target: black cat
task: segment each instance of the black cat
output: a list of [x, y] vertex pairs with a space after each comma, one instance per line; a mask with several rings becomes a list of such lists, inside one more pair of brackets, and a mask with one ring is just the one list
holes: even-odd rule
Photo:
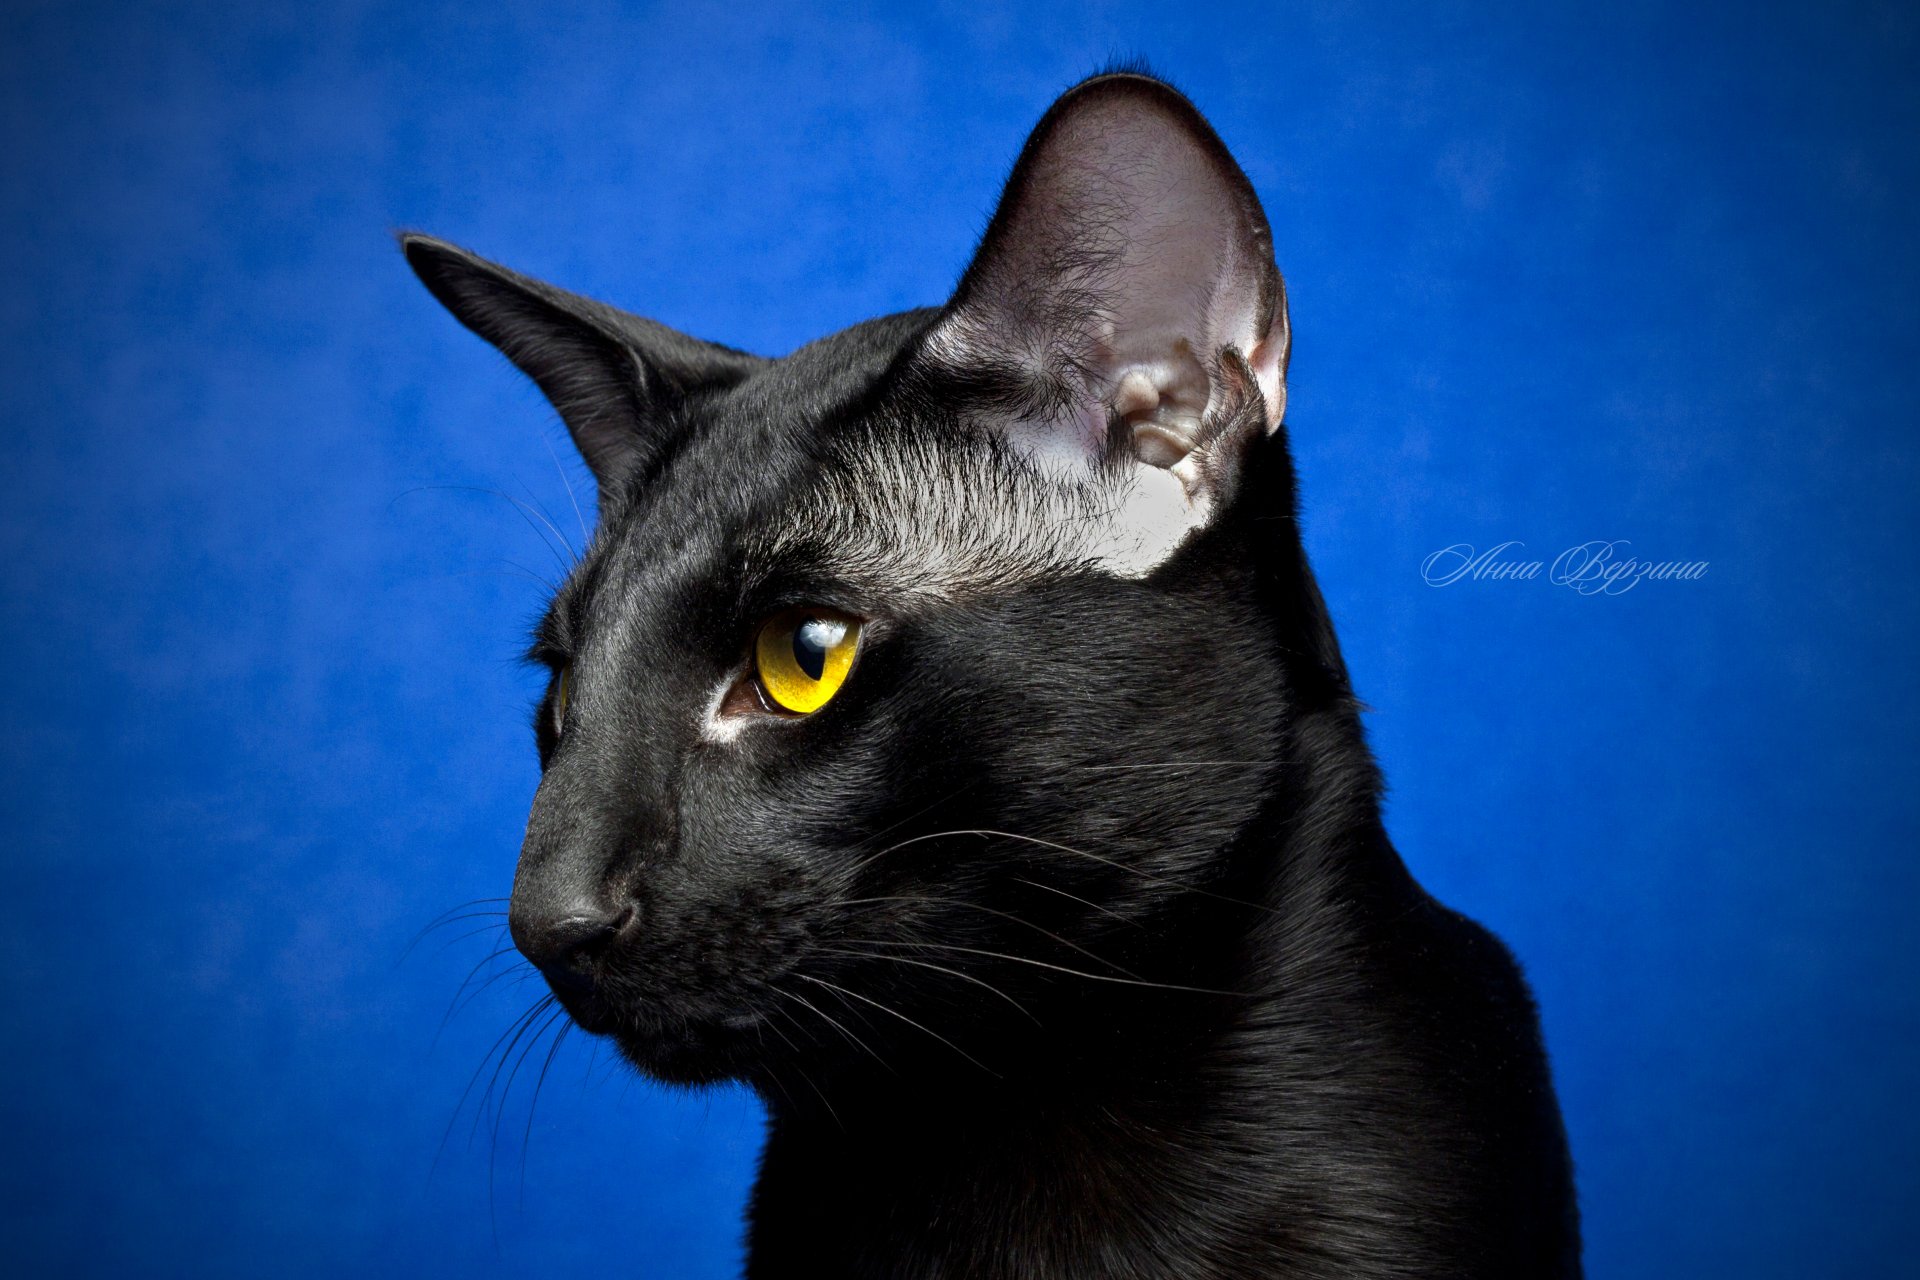
[[532, 655], [554, 674], [536, 723], [543, 767], [511, 902], [512, 934], [575, 1020], [666, 1081], [747, 1080], [769, 1105], [770, 1133], [750, 1211], [750, 1277], [1569, 1277], [1581, 1272], [1569, 1157], [1527, 987], [1499, 941], [1430, 898], [1408, 875], [1382, 828], [1376, 775], [1332, 627], [1302, 550], [1283, 415], [1289, 322], [1264, 215], [1247, 180], [1196, 109], [1160, 81], [1126, 72], [1089, 79], [1055, 103], [1026, 145], [976, 257], [946, 306], [872, 320], [774, 361], [709, 344], [520, 276], [429, 237], [405, 236], [407, 258], [438, 299], [543, 387], [599, 481], [599, 530], [539, 627]]

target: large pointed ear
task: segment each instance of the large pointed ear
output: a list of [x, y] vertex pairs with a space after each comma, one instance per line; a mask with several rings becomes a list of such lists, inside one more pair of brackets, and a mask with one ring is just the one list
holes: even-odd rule
[[462, 323], [494, 345], [539, 386], [559, 414], [598, 483], [603, 505], [622, 478], [635, 474], [659, 447], [676, 404], [693, 391], [734, 385], [763, 360], [758, 357], [689, 337], [666, 327], [519, 274], [439, 239], [407, 232], [400, 240], [409, 263], [433, 295]]
[[1066, 449], [1106, 458], [1130, 448], [1139, 463], [1173, 469], [1190, 491], [1222, 479], [1220, 459], [1206, 457], [1215, 427], [1228, 421], [1271, 431], [1283, 420], [1289, 335], [1283, 283], [1274, 265], [1268, 223], [1249, 182], [1208, 123], [1183, 96], [1157, 79], [1129, 73], [1099, 76], [1070, 90], [1045, 115], [1026, 144], [976, 256], [921, 350], [950, 373], [1016, 388], [1014, 438], [1048, 453]]

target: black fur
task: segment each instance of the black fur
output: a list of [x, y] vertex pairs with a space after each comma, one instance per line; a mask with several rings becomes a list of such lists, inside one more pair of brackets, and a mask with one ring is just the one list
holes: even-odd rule
[[[860, 584], [821, 570], [829, 547], [763, 533], [890, 440], [912, 435], [934, 469], [1006, 469], [978, 504], [1025, 483], [996, 423], [1074, 394], [1082, 334], [1061, 337], [1039, 398], [997, 359], [970, 370], [932, 356], [929, 335], [963, 303], [871, 321], [772, 362], [708, 346], [504, 271], [439, 241], [407, 236], [407, 256], [441, 301], [523, 367], [553, 398], [601, 483], [601, 527], [540, 628], [534, 656], [569, 677], [564, 723], [552, 692], [538, 715], [544, 772], [512, 903], [516, 941], [546, 965], [569, 1012], [665, 1081], [747, 1080], [767, 1099], [771, 1126], [750, 1216], [750, 1277], [1571, 1277], [1581, 1272], [1570, 1164], [1528, 991], [1502, 944], [1419, 889], [1381, 829], [1378, 781], [1331, 625], [1302, 550], [1286, 431], [1207, 429], [1231, 499], [1144, 578], [1055, 565], [1038, 574], [990, 573], [957, 594]], [[746, 708], [736, 738], [702, 736], [710, 702], [743, 667], [759, 621], [794, 604], [830, 606], [871, 620], [853, 673], [832, 703], [803, 719]], [[1253, 197], [1204, 122], [1157, 82], [1129, 74], [1094, 82], [1091, 93], [1151, 98]], [[556, 920], [612, 921], [587, 947], [556, 950]], [[961, 290], [978, 289], [1007, 230], [998, 218]], [[1231, 383], [1237, 354], [1208, 367]]]

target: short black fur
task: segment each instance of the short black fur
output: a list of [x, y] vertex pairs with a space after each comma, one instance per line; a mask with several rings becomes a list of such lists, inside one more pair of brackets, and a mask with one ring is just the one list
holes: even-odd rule
[[[438, 240], [405, 237], [412, 265], [442, 301], [549, 392], [600, 483], [600, 523], [540, 626], [533, 655], [556, 673], [537, 719], [544, 770], [514, 891], [511, 926], [570, 1013], [668, 1082], [746, 1081], [771, 1115], [750, 1217], [748, 1275], [755, 1277], [1572, 1277], [1580, 1274], [1576, 1202], [1537, 1019], [1517, 966], [1489, 932], [1435, 902], [1412, 880], [1383, 832], [1379, 780], [1296, 522], [1296, 485], [1273, 380], [1285, 367], [1285, 304], [1257, 201], [1223, 146], [1183, 98], [1135, 73], [1097, 77], [1063, 97], [1036, 134], [956, 299], [943, 308], [872, 320], [777, 361], [700, 343], [493, 266]], [[1179, 287], [1136, 328], [1178, 336], [1149, 370], [1159, 400], [1128, 400], [1114, 354], [1168, 257], [1133, 253], [1127, 229], [1159, 215], [1099, 140], [1122, 136], [1156, 173], [1186, 175], [1175, 213], [1217, 215], [1228, 264], [1189, 309]], [[806, 717], [780, 713], [754, 688], [755, 628], [796, 605], [868, 620], [844, 688]], [[1118, 495], [1154, 492], [1153, 449], [1188, 447], [1180, 471], [1192, 524], [1148, 565], [1124, 559], [1135, 529], [1086, 532]]]

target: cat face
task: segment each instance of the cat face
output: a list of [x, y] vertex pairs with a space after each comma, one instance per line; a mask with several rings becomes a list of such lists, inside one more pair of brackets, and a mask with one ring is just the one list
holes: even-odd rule
[[974, 262], [946, 307], [873, 320], [771, 361], [698, 342], [416, 236], [404, 246], [434, 294], [535, 378], [558, 408], [600, 484], [600, 527], [539, 627], [532, 655], [554, 674], [535, 723], [544, 768], [513, 889], [512, 935], [582, 1027], [612, 1035], [633, 1062], [666, 1080], [775, 1079], [782, 1062], [976, 1061], [986, 1025], [1072, 1005], [1093, 984], [1131, 982], [1128, 964], [1187, 890], [1210, 882], [1279, 771], [1301, 664], [1324, 676], [1339, 665], [1298, 553], [1284, 440], [1285, 305], [1258, 201], [1210, 129], [1186, 101], [1157, 81], [1124, 74], [1087, 81], [1057, 103], [1030, 139]]

